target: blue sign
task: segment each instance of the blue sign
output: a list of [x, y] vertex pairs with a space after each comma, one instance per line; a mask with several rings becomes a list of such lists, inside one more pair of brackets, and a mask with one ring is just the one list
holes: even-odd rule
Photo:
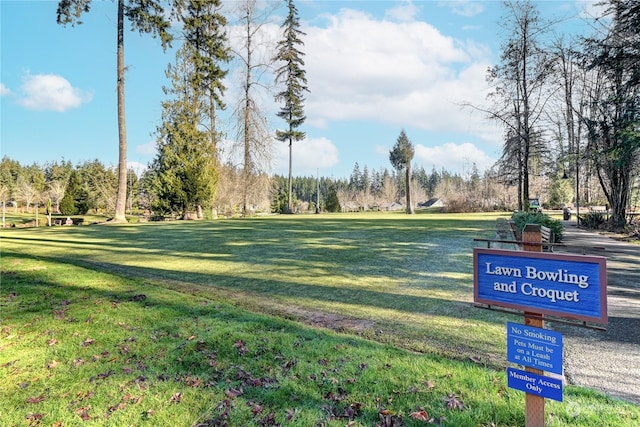
[[529, 367], [562, 375], [563, 369], [562, 363], [563, 359], [563, 337], [561, 333], [556, 332], [545, 329], [507, 322], [507, 361]]
[[474, 248], [474, 300], [479, 303], [501, 306], [526, 311], [607, 324], [606, 283], [606, 258], [600, 257]]
[[515, 389], [531, 394], [550, 399], [563, 402], [563, 384], [561, 380], [555, 378], [539, 375], [533, 373], [511, 368], [507, 368], [508, 384], [509, 387]]

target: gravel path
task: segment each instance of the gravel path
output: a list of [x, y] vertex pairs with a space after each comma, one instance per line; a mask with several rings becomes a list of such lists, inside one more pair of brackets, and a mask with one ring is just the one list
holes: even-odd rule
[[[564, 244], [586, 248], [586, 254], [603, 256], [607, 257], [608, 305], [609, 322], [605, 331], [599, 331], [549, 322], [548, 327], [562, 332], [564, 336], [564, 363], [565, 375], [569, 383], [584, 386], [598, 390], [612, 396], [630, 401], [640, 405], [640, 246], [619, 241], [601, 234], [578, 229], [573, 221], [566, 221]], [[582, 252], [576, 248], [556, 248], [553, 252]], [[598, 247], [605, 250], [593, 250]]]

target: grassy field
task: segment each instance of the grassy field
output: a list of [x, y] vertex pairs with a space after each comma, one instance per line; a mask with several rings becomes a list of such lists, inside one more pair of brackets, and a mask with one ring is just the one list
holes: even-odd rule
[[[398, 426], [401, 414], [406, 425], [515, 426], [524, 425], [524, 395], [505, 387], [505, 322], [520, 319], [472, 307], [472, 257], [473, 237], [492, 237], [496, 215], [357, 215], [288, 216], [214, 221], [1, 230], [0, 235], [2, 262], [0, 360], [0, 425], [193, 425]], [[548, 403], [548, 425], [587, 425], [632, 426], [640, 419], [640, 408], [583, 389], [567, 386], [564, 403]]]

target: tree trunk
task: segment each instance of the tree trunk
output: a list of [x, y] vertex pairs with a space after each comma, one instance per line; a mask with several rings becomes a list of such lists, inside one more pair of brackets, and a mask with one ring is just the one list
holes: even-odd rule
[[406, 195], [406, 213], [409, 214], [415, 214], [414, 210], [411, 197], [410, 185], [411, 167], [410, 162], [407, 162], [406, 167], [405, 187]]
[[287, 205], [288, 213], [293, 213], [292, 198], [292, 140], [290, 136], [289, 141], [289, 164], [288, 187], [288, 203]]
[[119, 147], [118, 176], [118, 187], [116, 201], [115, 212], [113, 222], [126, 222], [125, 212], [126, 208], [127, 188], [127, 145], [125, 115], [124, 76], [124, 0], [118, 0], [117, 37], [117, 105], [118, 125]]

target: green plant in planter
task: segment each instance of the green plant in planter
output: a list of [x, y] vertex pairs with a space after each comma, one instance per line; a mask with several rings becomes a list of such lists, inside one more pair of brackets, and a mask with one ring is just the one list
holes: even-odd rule
[[555, 242], [560, 242], [563, 237], [563, 226], [560, 220], [553, 219], [548, 215], [538, 212], [517, 212], [512, 215], [512, 219], [521, 231], [523, 230], [526, 224], [538, 224], [550, 228], [554, 234], [555, 238]]

